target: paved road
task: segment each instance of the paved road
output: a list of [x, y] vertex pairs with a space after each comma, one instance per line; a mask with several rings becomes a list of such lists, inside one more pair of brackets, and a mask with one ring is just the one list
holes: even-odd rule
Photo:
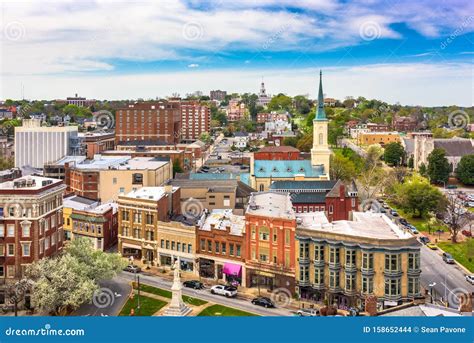
[[[187, 288], [183, 288], [183, 294], [218, 304], [231, 307], [264, 316], [291, 316], [292, 314], [289, 309], [281, 308], [268, 309], [251, 304], [249, 300], [238, 297], [236, 298], [228, 298], [221, 296], [211, 294], [209, 290], [195, 290]], [[157, 276], [153, 276], [140, 274], [140, 282], [164, 289], [170, 290], [171, 288], [172, 282], [161, 278]], [[134, 275], [130, 273], [124, 272], [119, 275], [124, 280], [130, 281], [134, 279]]]
[[466, 281], [464, 272], [460, 267], [455, 264], [446, 264], [442, 259], [441, 252], [435, 250], [431, 250], [424, 245], [421, 249], [421, 267], [422, 271], [421, 278], [421, 284], [427, 289], [431, 288], [428, 285], [435, 283], [434, 290], [435, 298], [439, 300], [442, 296], [443, 300], [448, 299], [450, 307], [454, 308], [458, 308], [457, 296], [459, 293], [474, 292], [474, 286], [470, 284]]
[[126, 302], [131, 291], [131, 287], [128, 282], [119, 276], [114, 278], [114, 279], [102, 282], [101, 287], [102, 292], [98, 292], [91, 303], [82, 305], [79, 309], [74, 312], [73, 315], [80, 316], [116, 316], [122, 308], [125, 303]]

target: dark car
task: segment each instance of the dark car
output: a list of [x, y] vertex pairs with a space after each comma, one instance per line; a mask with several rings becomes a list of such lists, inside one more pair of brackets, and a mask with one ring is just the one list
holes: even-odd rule
[[402, 218], [399, 219], [401, 220], [399, 220], [402, 225], [408, 226], [408, 223], [406, 219]]
[[399, 215], [395, 210], [391, 210], [390, 213], [391, 215], [395, 217], [399, 216]]
[[183, 282], [183, 286], [190, 288], [197, 289], [203, 289], [204, 287], [203, 283], [199, 281], [195, 280], [191, 280]]
[[265, 297], [256, 297], [258, 298], [254, 298], [251, 302], [255, 305], [260, 306], [267, 308], [274, 308], [275, 306], [273, 302], [269, 298]]
[[454, 264], [455, 262], [451, 254], [447, 253], [443, 253], [443, 260], [448, 264]]
[[122, 270], [133, 273], [139, 273], [141, 272], [141, 268], [137, 266], [133, 265], [129, 265]]
[[421, 236], [419, 239], [421, 243], [426, 244], [430, 243], [430, 239], [429, 238], [425, 236]]

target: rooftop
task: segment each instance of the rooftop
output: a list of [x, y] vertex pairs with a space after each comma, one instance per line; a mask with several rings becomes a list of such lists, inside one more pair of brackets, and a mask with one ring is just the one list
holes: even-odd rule
[[[124, 195], [124, 197], [138, 199], [153, 200], [157, 201], [161, 199], [166, 194], [165, 187], [143, 187], [141, 188]], [[172, 187], [172, 191], [173, 193], [179, 189], [179, 187]]]
[[291, 220], [295, 219], [295, 213], [292, 204], [290, 195], [286, 194], [276, 193], [268, 191], [269, 192], [264, 192], [252, 193], [249, 200], [249, 204], [247, 208], [247, 213], [249, 214], [267, 217], [279, 218]]
[[169, 163], [169, 161], [165, 161], [151, 157], [141, 157], [121, 156], [111, 156], [95, 155], [93, 160], [85, 160], [75, 165], [75, 168], [82, 170], [104, 170], [108, 169], [121, 170], [133, 170], [156, 169], [160, 168], [165, 165]]
[[63, 208], [71, 208], [75, 210], [80, 211], [88, 212], [96, 214], [102, 214], [106, 212], [112, 207], [114, 213], [116, 213], [118, 209], [118, 204], [112, 202], [101, 204], [97, 201], [87, 198], [75, 195], [64, 199], [63, 204]]
[[299, 213], [295, 216], [297, 217], [298, 228], [312, 230], [321, 232], [338, 234], [360, 238], [362, 237], [372, 239], [382, 239], [393, 240], [414, 238], [411, 234], [401, 229], [395, 224], [385, 215], [380, 213], [364, 212], [354, 212], [352, 221], [345, 220], [335, 221], [331, 223], [327, 223], [327, 218], [320, 216], [315, 216], [314, 219], [309, 219], [315, 214], [311, 213]]
[[259, 150], [258, 152], [300, 152], [298, 149], [291, 146], [268, 146]]
[[325, 174], [323, 165], [313, 166], [311, 164], [311, 160], [254, 160], [254, 173], [255, 177], [259, 177], [292, 178], [296, 175], [301, 174], [305, 175], [307, 177], [318, 177]]
[[441, 148], [445, 150], [447, 156], [463, 156], [465, 155], [474, 154], [474, 140], [459, 138], [456, 138], [449, 139], [434, 139], [434, 148]]
[[204, 218], [199, 228], [200, 230], [209, 231], [212, 229], [225, 231], [228, 227], [230, 234], [235, 235], [242, 236], [245, 226], [245, 217], [232, 214], [232, 209], [214, 209]]
[[29, 175], [24, 177], [18, 178], [11, 181], [0, 183], [0, 190], [39, 190], [44, 187], [48, 186], [52, 184], [62, 184], [62, 180], [33, 175]]

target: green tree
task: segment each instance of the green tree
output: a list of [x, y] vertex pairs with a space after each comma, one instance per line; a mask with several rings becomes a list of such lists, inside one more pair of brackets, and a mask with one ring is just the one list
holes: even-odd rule
[[420, 175], [424, 177], [428, 177], [427, 170], [427, 168], [425, 164], [423, 163], [421, 163], [419, 167], [419, 171]]
[[204, 132], [201, 134], [199, 139], [203, 142], [207, 144], [209, 144], [211, 140], [211, 136], [206, 132]]
[[444, 198], [443, 194], [435, 187], [430, 184], [427, 179], [416, 174], [406, 180], [403, 184], [399, 184], [396, 188], [396, 202], [401, 208], [407, 212], [412, 213], [413, 217], [420, 218], [425, 216], [428, 212], [437, 210]]
[[42, 259], [28, 266], [26, 274], [33, 282], [32, 301], [35, 307], [41, 311], [56, 315], [65, 310], [70, 311], [91, 300], [101, 281], [113, 278], [125, 266], [120, 254], [111, 254], [98, 250], [93, 249], [91, 241], [85, 238], [77, 238], [68, 244], [60, 255], [52, 258]]
[[298, 142], [298, 138], [296, 137], [285, 137], [283, 141], [283, 145], [288, 146], [296, 147]]
[[309, 152], [311, 149], [313, 145], [313, 134], [312, 132], [304, 135], [300, 138], [297, 144], [296, 148], [303, 152]]
[[296, 111], [300, 114], [304, 115], [308, 114], [311, 110], [311, 103], [309, 99], [305, 96], [301, 95], [296, 95], [293, 99], [294, 106]]
[[183, 169], [179, 160], [177, 159], [176, 158], [173, 162], [173, 176], [177, 175], [175, 174], [178, 173], [182, 173], [183, 171]]
[[462, 157], [457, 167], [456, 171], [456, 175], [457, 177], [463, 184], [468, 185], [474, 185], [474, 154], [470, 154], [472, 155], [466, 155]]
[[292, 98], [284, 94], [281, 93], [273, 97], [268, 105], [268, 109], [271, 110], [277, 111], [281, 110], [290, 111], [290, 110], [292, 106]]
[[393, 142], [386, 145], [384, 151], [384, 160], [388, 165], [393, 166], [397, 166], [401, 165], [405, 152], [403, 147], [400, 142]]
[[338, 153], [331, 155], [330, 160], [330, 178], [333, 180], [338, 180], [349, 181], [355, 178], [357, 174], [356, 168], [354, 163], [348, 158]]
[[439, 184], [443, 182], [447, 184], [449, 177], [451, 171], [451, 167], [446, 157], [446, 153], [445, 153], [444, 149], [439, 148], [435, 148], [428, 156], [428, 161], [427, 174], [431, 182], [434, 183]]
[[412, 155], [411, 154], [409, 158], [408, 159], [408, 163], [407, 161], [408, 168], [409, 168], [413, 169], [414, 167], [414, 156]]

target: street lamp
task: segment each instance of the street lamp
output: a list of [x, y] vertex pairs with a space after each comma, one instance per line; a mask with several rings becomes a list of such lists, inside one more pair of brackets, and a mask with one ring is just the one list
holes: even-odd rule
[[436, 282], [434, 282], [428, 285], [429, 289], [430, 296], [431, 300], [431, 303], [433, 303], [433, 287], [436, 286]]

